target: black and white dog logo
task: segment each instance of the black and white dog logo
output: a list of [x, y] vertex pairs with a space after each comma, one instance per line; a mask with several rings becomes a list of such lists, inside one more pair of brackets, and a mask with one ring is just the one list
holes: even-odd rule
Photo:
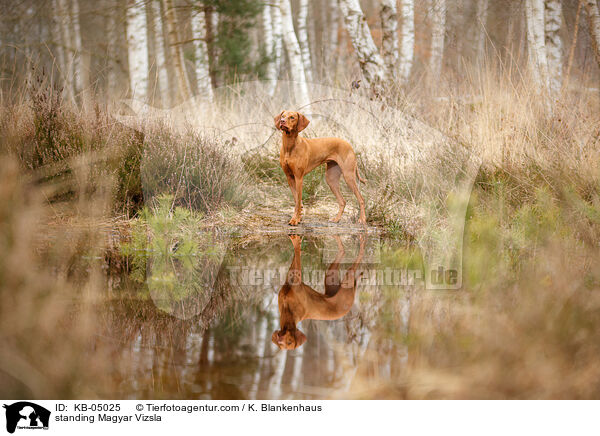
[[2, 406], [6, 409], [6, 428], [9, 433], [14, 433], [15, 429], [48, 429], [50, 415], [50, 411], [43, 407], [31, 402], [22, 401], [7, 405]]

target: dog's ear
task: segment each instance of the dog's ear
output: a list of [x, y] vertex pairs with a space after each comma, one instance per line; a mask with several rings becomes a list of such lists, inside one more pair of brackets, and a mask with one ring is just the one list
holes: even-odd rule
[[307, 339], [304, 333], [299, 330], [296, 330], [295, 335], [296, 344], [295, 348], [297, 348], [304, 344], [305, 343]]
[[303, 130], [309, 125], [310, 121], [302, 114], [298, 112], [297, 113], [298, 117], [297, 130], [299, 132]]
[[274, 117], [274, 122], [276, 129], [280, 130], [280, 126], [279, 122], [284, 111], [281, 111], [279, 114]]

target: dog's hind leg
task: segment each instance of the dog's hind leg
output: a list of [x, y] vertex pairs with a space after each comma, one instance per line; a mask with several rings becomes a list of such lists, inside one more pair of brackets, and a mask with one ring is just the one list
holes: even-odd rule
[[325, 275], [325, 297], [331, 297], [335, 296], [338, 291], [340, 287], [340, 280], [339, 265], [341, 261], [344, 257], [345, 251], [341, 239], [338, 234], [334, 236], [338, 247], [338, 250], [335, 258], [328, 268]]
[[335, 161], [327, 162], [327, 167], [325, 175], [326, 182], [332, 191], [336, 198], [339, 206], [339, 210], [337, 215], [329, 221], [336, 223], [339, 222], [344, 211], [345, 206], [346, 202], [343, 197], [340, 188], [339, 183], [342, 172], [341, 168]]
[[360, 211], [359, 223], [366, 224], [366, 220], [365, 203], [363, 198], [358, 188], [356, 181], [356, 173], [357, 175], [356, 167], [356, 163], [354, 160], [354, 164], [346, 168], [342, 169], [345, 180], [348, 186], [354, 193], [359, 203]]

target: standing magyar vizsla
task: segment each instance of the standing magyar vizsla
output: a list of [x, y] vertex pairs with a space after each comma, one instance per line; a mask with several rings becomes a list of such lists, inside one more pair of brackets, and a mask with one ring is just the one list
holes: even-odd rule
[[365, 202], [357, 187], [356, 176], [361, 182], [365, 182], [358, 173], [356, 155], [351, 145], [343, 139], [331, 137], [309, 139], [300, 137], [297, 134], [308, 126], [309, 120], [299, 112], [291, 111], [283, 111], [274, 118], [276, 128], [282, 131], [282, 144], [280, 152], [280, 164], [286, 176], [295, 201], [295, 211], [288, 224], [295, 226], [300, 222], [302, 209], [302, 186], [304, 176], [321, 164], [326, 163], [327, 167], [325, 179], [337, 199], [339, 206], [338, 214], [329, 221], [338, 222], [341, 218], [346, 202], [342, 196], [339, 184], [340, 177], [343, 173], [345, 181], [357, 198], [360, 208], [359, 223], [366, 224]]

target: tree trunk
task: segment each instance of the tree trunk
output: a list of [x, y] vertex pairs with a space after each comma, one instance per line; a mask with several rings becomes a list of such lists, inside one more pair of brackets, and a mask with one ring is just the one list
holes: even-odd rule
[[599, 66], [600, 66], [600, 15], [596, 1], [597, 0], [584, 0], [586, 8], [588, 18], [589, 26], [594, 53]]
[[203, 11], [194, 11], [195, 13], [192, 17], [191, 21], [194, 40], [195, 40], [195, 70], [197, 83], [198, 93], [203, 98], [209, 101], [213, 101], [213, 92], [210, 78], [208, 53], [206, 39], [205, 17]]
[[71, 42], [70, 9], [67, 0], [55, 0], [55, 15], [57, 20], [57, 24], [59, 37], [59, 44], [62, 48], [59, 52], [59, 66], [63, 81], [65, 93], [67, 98], [72, 104], [76, 104], [75, 97], [75, 86], [73, 74], [73, 60], [75, 55], [71, 47]]
[[482, 60], [485, 54], [486, 27], [488, 12], [489, 5], [488, 0], [477, 0], [476, 9], [476, 36], [475, 40], [476, 60]]
[[92, 71], [93, 65], [92, 54], [96, 48], [95, 43], [99, 35], [94, 35], [94, 31], [101, 31], [101, 26], [97, 19], [98, 15], [90, 9], [87, 3], [83, 0], [76, 0], [78, 13], [77, 21], [82, 28], [87, 30], [84, 32], [79, 32], [80, 36], [80, 60], [80, 86], [81, 106], [84, 112], [89, 113], [92, 111], [94, 98], [92, 86]]
[[170, 105], [168, 75], [168, 71], [166, 62], [167, 54], [164, 38], [163, 20], [161, 12], [160, 3], [152, 0], [151, 5], [153, 13], [154, 35], [154, 41], [156, 65], [157, 79], [161, 100], [163, 107], [167, 107]]
[[71, 9], [70, 13], [71, 35], [71, 46], [74, 51], [73, 58], [73, 69], [75, 92], [76, 94], [80, 93], [83, 87], [81, 69], [81, 51], [82, 47], [81, 42], [81, 37], [79, 15], [79, 7], [78, 0], [70, 0]]
[[294, 81], [296, 104], [302, 106], [309, 103], [309, 96], [307, 82], [302, 60], [300, 47], [294, 30], [290, 3], [289, 0], [280, 0], [280, 5], [282, 21], [283, 35], [283, 39], [288, 57], [290, 66], [290, 70], [291, 80]]
[[130, 91], [132, 96], [145, 102], [148, 95], [148, 47], [146, 23], [145, 3], [134, 1], [130, 3], [127, 15], [128, 56], [129, 60]]
[[281, 10], [279, 6], [279, 0], [273, 0], [275, 5], [271, 7], [273, 28], [274, 60], [276, 71], [276, 75], [281, 70], [281, 66], [283, 59], [283, 30]]
[[548, 66], [545, 43], [544, 32], [544, 0], [525, 0], [525, 7], [527, 26], [527, 35], [529, 63], [533, 81], [538, 91], [544, 91], [548, 89], [549, 82], [548, 77]]
[[414, 44], [415, 40], [414, 27], [414, 0], [401, 0], [402, 25], [401, 34], [402, 38], [400, 46], [400, 54], [399, 67], [400, 77], [403, 84], [406, 84], [410, 76], [412, 68], [414, 56]]
[[178, 22], [174, 2], [174, 0], [163, 0], [166, 13], [166, 18], [168, 33], [168, 43], [170, 47], [179, 91], [179, 97], [180, 101], [185, 101], [192, 98], [192, 92], [185, 68], [185, 62], [181, 43], [180, 43], [177, 31], [178, 27]]
[[554, 96], [560, 91], [562, 80], [562, 58], [563, 52], [562, 41], [560, 36], [560, 32], [562, 21], [562, 9], [560, 0], [545, 0], [545, 41], [549, 75], [549, 89]]
[[381, 0], [380, 12], [382, 31], [382, 39], [383, 59], [388, 79], [392, 79], [396, 77], [396, 71], [398, 59], [398, 42], [397, 23], [398, 19], [397, 14], [396, 0]]
[[338, 0], [329, 0], [329, 11], [330, 15], [329, 30], [329, 44], [325, 61], [330, 63], [334, 72], [334, 77], [331, 78], [335, 81], [335, 74], [337, 71], [339, 44], [339, 9]]
[[444, 44], [446, 24], [446, 11], [447, 9], [446, 0], [433, 0], [432, 15], [432, 28], [430, 62], [429, 61], [430, 70], [434, 78], [438, 78], [442, 71], [444, 48]]
[[58, 70], [59, 74], [64, 74], [66, 62], [65, 63], [63, 28], [63, 18], [59, 0], [52, 0], [52, 9], [51, 13], [52, 21], [52, 30], [53, 52], [56, 53], [56, 63], [55, 68]]
[[116, 88], [117, 78], [116, 46], [117, 36], [117, 25], [118, 7], [115, 0], [112, 0], [111, 5], [113, 7], [107, 14], [108, 23], [107, 26], [107, 66], [106, 89], [107, 94], [106, 96], [107, 100], [110, 100], [112, 91], [113, 93]]
[[298, 21], [298, 40], [300, 47], [303, 65], [307, 81], [312, 83], [312, 65], [310, 53], [307, 28], [308, 8], [308, 0], [300, 0], [299, 4]]
[[213, 89], [216, 89], [218, 85], [217, 78], [217, 73], [216, 68], [217, 64], [216, 59], [216, 54], [214, 37], [215, 33], [215, 28], [214, 24], [216, 20], [213, 18], [216, 13], [210, 5], [204, 8], [205, 21], [206, 39], [208, 59], [209, 59], [209, 70], [211, 82]]
[[370, 88], [375, 91], [379, 84], [383, 82], [385, 78], [385, 73], [383, 60], [374, 42], [365, 17], [362, 11], [358, 0], [340, 0], [340, 8], [344, 17], [345, 26], [349, 34], [361, 68], [364, 77]]
[[273, 11], [279, 8], [274, 8], [268, 3], [264, 3], [262, 14], [263, 22], [264, 41], [265, 45], [266, 53], [269, 59], [266, 68], [265, 78], [267, 82], [268, 95], [273, 96], [275, 90], [277, 77], [277, 64], [274, 39], [274, 28]]

